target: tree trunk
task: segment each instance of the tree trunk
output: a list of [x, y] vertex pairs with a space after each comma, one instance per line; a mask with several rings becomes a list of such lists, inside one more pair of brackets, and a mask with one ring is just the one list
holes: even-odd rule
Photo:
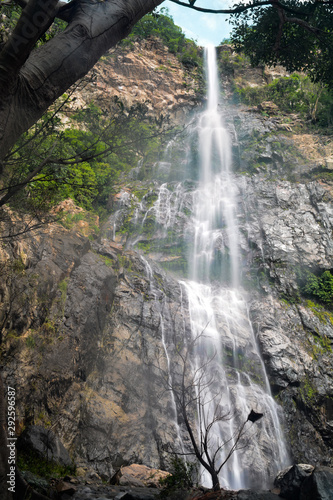
[[21, 48], [21, 40], [26, 32], [22, 29], [21, 38], [16, 32], [16, 38], [6, 45], [0, 54], [0, 94], [2, 98], [0, 105], [0, 162], [22, 134], [38, 120], [50, 105], [74, 83], [85, 75], [108, 49], [127, 36], [136, 22], [164, 0], [106, 0], [102, 2], [94, 2], [90, 0], [77, 0], [76, 5], [67, 28], [39, 48], [33, 50], [27, 58], [24, 54], [20, 65], [20, 55], [15, 55]]
[[219, 491], [220, 489], [220, 485], [218, 475], [216, 472], [217, 471], [210, 471], [211, 476], [213, 485], [213, 490], [215, 491]]

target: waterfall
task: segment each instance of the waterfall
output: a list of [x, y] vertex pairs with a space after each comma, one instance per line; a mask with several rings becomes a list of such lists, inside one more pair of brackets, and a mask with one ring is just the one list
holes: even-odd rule
[[[190, 127], [190, 139], [199, 149], [199, 174], [195, 173], [197, 164], [193, 168], [195, 180], [190, 179], [179, 182], [179, 168], [176, 177], [178, 181], [161, 183], [152, 206], [143, 198], [134, 211], [134, 219], [140, 229], [136, 239], [131, 241], [142, 249], [148, 249], [149, 255], [163, 264], [165, 254], [169, 264], [173, 261], [175, 251], [180, 253], [182, 260], [188, 262], [183, 271], [184, 278], [179, 282], [181, 289], [181, 309], [185, 323], [182, 332], [168, 331], [162, 314], [170, 314], [165, 307], [159, 309], [161, 338], [170, 384], [180, 376], [176, 358], [175, 337], [185, 336], [178, 344], [191, 349], [191, 370], [199, 384], [193, 386], [197, 408], [192, 409], [192, 425], [197, 428], [198, 443], [209, 427], [209, 454], [217, 450], [216, 467], [222, 466], [219, 476], [221, 486], [237, 489], [253, 487], [268, 488], [279, 470], [288, 465], [289, 459], [282, 431], [282, 410], [273, 399], [257, 340], [250, 321], [246, 294], [242, 287], [238, 220], [240, 203], [239, 185], [232, 171], [231, 141], [219, 107], [219, 90], [216, 54], [214, 47], [206, 49], [207, 108], [193, 120]], [[186, 432], [175, 398], [172, 398], [172, 412], [176, 417], [177, 440], [183, 451], [186, 447]], [[165, 301], [164, 291], [160, 297], [148, 260], [144, 260], [152, 294], [157, 308]], [[201, 482], [206, 486], [211, 487], [211, 475], [203, 468], [201, 472]], [[251, 410], [264, 416], [257, 422], [247, 421]], [[191, 170], [187, 159], [180, 162], [188, 174]], [[238, 442], [237, 435], [244, 425], [244, 437]], [[221, 413], [226, 417], [213, 421]], [[172, 147], [177, 146], [176, 141], [169, 148], [169, 156]], [[235, 450], [229, 458], [230, 450], [235, 446]]]
[[[249, 426], [247, 433], [252, 439], [234, 452], [221, 471], [221, 483], [235, 489], [253, 486], [268, 487], [277, 471], [287, 464], [288, 458], [280, 423], [279, 408], [272, 397], [264, 365], [249, 318], [246, 301], [241, 291], [237, 218], [237, 188], [231, 169], [231, 150], [230, 139], [219, 111], [219, 89], [215, 48], [206, 48], [207, 78], [208, 82], [207, 109], [200, 115], [195, 132], [198, 136], [200, 159], [200, 171], [199, 186], [194, 195], [194, 214], [192, 220], [194, 240], [190, 266], [190, 281], [183, 281], [182, 286], [186, 292], [191, 323], [192, 341], [196, 343], [194, 370], [200, 370], [200, 365], [204, 365], [207, 393], [200, 402], [205, 414], [203, 418], [206, 423], [216, 414], [217, 406], [224, 409], [229, 417], [212, 425], [210, 440], [212, 446], [220, 449], [218, 465], [224, 461], [235, 442], [238, 430], [253, 410], [264, 415], [261, 421]], [[211, 361], [203, 361], [201, 352], [214, 353]], [[203, 470], [204, 483], [210, 487], [209, 475]], [[205, 429], [199, 428], [198, 432], [204, 433]]]

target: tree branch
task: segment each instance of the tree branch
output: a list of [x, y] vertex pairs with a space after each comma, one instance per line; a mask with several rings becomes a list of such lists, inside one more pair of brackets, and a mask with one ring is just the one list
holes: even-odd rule
[[193, 2], [187, 3], [180, 0], [169, 0], [172, 2], [184, 7], [187, 7], [200, 12], [218, 14], [230, 14], [241, 13], [247, 10], [251, 9], [255, 7], [259, 7], [263, 6], [270, 5], [271, 2], [269, 0], [265, 0], [251, 3], [251, 4], [236, 7], [231, 9], [209, 9], [195, 6]]
[[294, 17], [287, 17], [284, 6], [280, 4], [279, 0], [271, 0], [271, 4], [277, 11], [279, 18], [279, 27], [274, 46], [273, 51], [277, 53], [280, 48], [284, 25], [288, 23], [296, 24], [302, 27], [306, 30], [312, 33], [317, 36], [322, 31], [310, 25], [309, 23], [302, 19]]
[[46, 166], [50, 159], [52, 153], [56, 145], [55, 143], [51, 148], [49, 156], [43, 161], [27, 176], [25, 180], [13, 187], [9, 187], [6, 195], [3, 196], [0, 200], [0, 207], [1, 207], [6, 204], [9, 200], [11, 198], [19, 191], [31, 181], [42, 169]]

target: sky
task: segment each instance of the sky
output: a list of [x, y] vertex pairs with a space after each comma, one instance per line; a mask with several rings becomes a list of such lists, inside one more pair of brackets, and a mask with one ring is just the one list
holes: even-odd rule
[[[211, 14], [198, 12], [189, 8], [183, 7], [167, 0], [163, 3], [161, 7], [166, 7], [173, 19], [176, 25], [180, 26], [187, 37], [196, 40], [199, 45], [205, 46], [211, 44], [216, 46], [220, 44], [223, 39], [228, 38], [231, 26], [228, 22], [229, 16], [220, 14]], [[205, 7], [221, 9], [229, 8], [232, 3], [227, 0], [209, 0], [209, 2], [202, 0], [197, 0], [196, 5], [201, 7]]]

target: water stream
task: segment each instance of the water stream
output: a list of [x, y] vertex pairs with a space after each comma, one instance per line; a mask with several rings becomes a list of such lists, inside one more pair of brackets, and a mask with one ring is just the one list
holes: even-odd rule
[[[195, 365], [198, 370], [203, 362], [201, 352], [213, 353], [212, 362], [205, 363], [205, 378], [210, 381], [203, 405], [207, 422], [216, 412], [217, 405], [232, 417], [215, 423], [211, 432], [211, 447], [219, 449], [220, 463], [225, 459], [234, 442], [239, 428], [252, 410], [264, 415], [260, 422], [254, 424], [248, 423], [247, 437], [252, 436], [250, 440], [242, 441], [241, 449], [236, 450], [221, 471], [221, 483], [236, 489], [253, 486], [268, 487], [277, 471], [287, 464], [288, 458], [280, 423], [279, 408], [272, 397], [265, 369], [248, 314], [247, 304], [239, 286], [240, 280], [240, 265], [237, 218], [237, 188], [231, 169], [231, 150], [230, 139], [219, 111], [219, 94], [218, 77], [215, 48], [206, 49], [207, 79], [208, 83], [207, 108], [199, 117], [197, 127], [200, 158], [200, 173], [199, 186], [195, 194], [195, 207], [192, 221], [194, 237], [190, 266], [190, 281], [181, 282], [187, 295], [191, 326], [192, 338], [198, 339]], [[204, 483], [210, 486], [209, 474], [204, 473]]]
[[[237, 181], [232, 171], [231, 141], [219, 107], [219, 89], [215, 48], [206, 48], [207, 104], [205, 111], [197, 115], [191, 127], [192, 142], [197, 144], [199, 152], [199, 174], [196, 180], [161, 183], [155, 202], [148, 207], [143, 200], [138, 204], [134, 214], [135, 224], [142, 229], [131, 245], [144, 241], [152, 257], [158, 255], [172, 260], [174, 256], [166, 253], [176, 245], [178, 251], [182, 244], [174, 235], [182, 234], [186, 243], [187, 265], [184, 279], [179, 282], [181, 301], [180, 306], [187, 324], [183, 327], [184, 343], [192, 346], [192, 370], [199, 374], [204, 366], [202, 382], [207, 388], [197, 401], [198, 405], [192, 416], [196, 422], [198, 437], [205, 432], [205, 428], [220, 411], [225, 417], [211, 425], [209, 444], [210, 452], [217, 450], [217, 467], [226, 459], [237, 438], [237, 434], [252, 410], [264, 416], [256, 423], [246, 422], [245, 435], [234, 452], [222, 468], [220, 474], [221, 485], [235, 489], [254, 487], [263, 489], [270, 487], [278, 471], [288, 465], [289, 460], [281, 426], [282, 412], [272, 396], [265, 368], [249, 316], [246, 294], [242, 288], [238, 221], [240, 200]], [[162, 316], [167, 309], [162, 307], [160, 311], [160, 332], [162, 344], [171, 383], [176, 371], [173, 358], [176, 332], [168, 332]], [[147, 260], [143, 258], [147, 276], [151, 284], [150, 291], [159, 309], [165, 297], [154, 281], [154, 274]], [[182, 437], [184, 430], [174, 397], [171, 403], [175, 420], [177, 439], [183, 451]], [[111, 223], [116, 226], [121, 215], [121, 204], [129, 203], [128, 193], [123, 192], [120, 198], [120, 208]], [[201, 482], [206, 486], [211, 487], [211, 476], [203, 468]], [[155, 234], [144, 235], [145, 227], [153, 222], [156, 227]], [[156, 249], [156, 241], [166, 241], [164, 248]], [[187, 166], [185, 160], [180, 160], [179, 164]], [[190, 332], [190, 338], [186, 337], [185, 332]]]

